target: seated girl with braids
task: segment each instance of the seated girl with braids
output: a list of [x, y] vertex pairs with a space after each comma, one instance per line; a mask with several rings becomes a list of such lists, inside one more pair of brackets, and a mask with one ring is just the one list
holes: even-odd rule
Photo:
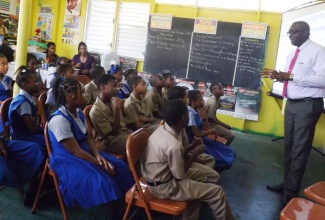
[[80, 107], [86, 104], [86, 99], [80, 85], [76, 79], [67, 80], [57, 81], [54, 87], [54, 96], [58, 103], [58, 109], [49, 117], [49, 136], [52, 148], [50, 159], [50, 165], [60, 180], [59, 187], [66, 205], [70, 207], [76, 204], [86, 208], [117, 200], [122, 199], [127, 191], [134, 183], [133, 179], [127, 165], [122, 161], [106, 153], [97, 151], [94, 142], [87, 133], [84, 115]]
[[39, 121], [37, 117], [37, 107], [33, 97], [38, 95], [40, 90], [40, 82], [37, 74], [34, 70], [29, 69], [25, 66], [20, 66], [17, 71], [16, 83], [20, 87], [20, 91], [18, 95], [13, 99], [10, 105], [8, 114], [10, 127], [10, 133], [13, 140], [31, 141], [39, 144], [44, 147], [46, 146], [44, 136], [43, 128], [40, 127]]
[[107, 72], [111, 75], [115, 77], [118, 83], [120, 83], [122, 81], [123, 77], [123, 69], [118, 65], [116, 65], [112, 64], [111, 67], [111, 69]]

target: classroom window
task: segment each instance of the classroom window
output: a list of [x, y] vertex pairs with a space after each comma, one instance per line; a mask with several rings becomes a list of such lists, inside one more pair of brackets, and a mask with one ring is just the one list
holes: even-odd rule
[[116, 1], [93, 0], [89, 0], [88, 3], [87, 9], [86, 22], [84, 36], [84, 40], [88, 47], [88, 51], [97, 52], [103, 53], [111, 50], [112, 46], [114, 25], [115, 17], [116, 5]]
[[120, 2], [118, 17], [118, 21], [116, 35], [116, 43], [115, 48], [116, 52], [119, 56], [123, 56], [135, 58], [140, 59], [144, 59], [144, 55], [146, 43], [148, 27], [149, 16], [150, 12], [150, 4], [144, 3], [136, 3]]
[[185, 5], [191, 5], [195, 6], [196, 4], [196, 0], [156, 0], [156, 3], [174, 4]]

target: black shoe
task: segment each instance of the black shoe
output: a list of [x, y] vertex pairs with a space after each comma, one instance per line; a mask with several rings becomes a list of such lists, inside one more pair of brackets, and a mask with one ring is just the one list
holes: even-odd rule
[[293, 197], [288, 195], [283, 195], [283, 196], [280, 201], [284, 208], [289, 202], [290, 202]]
[[281, 195], [284, 191], [284, 185], [282, 182], [281, 184], [273, 185], [267, 185], [267, 190], [278, 193], [281, 193]]

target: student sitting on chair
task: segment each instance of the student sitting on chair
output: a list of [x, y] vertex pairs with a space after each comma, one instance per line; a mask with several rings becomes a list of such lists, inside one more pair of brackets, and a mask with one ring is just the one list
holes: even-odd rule
[[127, 165], [122, 161], [109, 154], [97, 150], [92, 139], [87, 133], [84, 115], [80, 108], [86, 104], [86, 101], [80, 84], [76, 79], [57, 81], [54, 87], [54, 95], [56, 100], [61, 100], [58, 104], [59, 108], [50, 116], [48, 127], [50, 141], [52, 149], [49, 160], [50, 166], [58, 177], [59, 181], [59, 188], [67, 208], [77, 204], [86, 208], [117, 200], [123, 198], [128, 189], [135, 183]]
[[202, 95], [200, 91], [194, 90], [190, 90], [192, 91], [188, 91], [189, 105], [188, 107], [190, 120], [187, 129], [187, 135], [190, 142], [196, 137], [201, 137], [206, 148], [205, 152], [213, 156], [216, 162], [215, 167], [216, 170], [221, 171], [225, 169], [229, 169], [232, 165], [235, 155], [234, 151], [230, 147], [219, 142], [213, 139], [208, 138], [207, 135], [212, 134], [217, 134], [214, 128], [206, 130], [202, 130], [202, 120], [200, 115], [198, 111], [199, 108], [203, 107], [204, 103]]
[[118, 83], [120, 83], [122, 81], [123, 77], [123, 72], [122, 68], [118, 65], [113, 65], [115, 64], [111, 65], [111, 69], [108, 71], [108, 75], [109, 74], [115, 77]]
[[[75, 71], [72, 65], [70, 64], [61, 64], [57, 66], [56, 71], [58, 77], [53, 83], [52, 81], [53, 85], [58, 81], [66, 79], [74, 79], [76, 78]], [[49, 105], [53, 110], [57, 105], [57, 100], [54, 99], [54, 93], [53, 88], [47, 91], [47, 97], [46, 104]]]
[[99, 95], [91, 109], [90, 113], [90, 118], [96, 132], [96, 140], [100, 140], [102, 149], [103, 150], [110, 153], [122, 154], [126, 155], [126, 141], [128, 137], [126, 128], [123, 120], [122, 111], [123, 106], [122, 104], [122, 100], [115, 96], [118, 90], [117, 85], [118, 85], [117, 80], [112, 75], [105, 74], [98, 77], [97, 82], [97, 86], [100, 91]]
[[165, 88], [166, 82], [164, 78], [163, 78], [161, 74], [152, 74], [149, 79], [149, 84], [150, 82], [151, 89], [146, 95], [146, 100], [147, 98], [149, 105], [150, 110], [151, 108], [152, 113], [155, 118], [160, 119], [162, 118], [161, 112], [163, 104], [162, 89], [164, 86]]
[[9, 107], [9, 112], [8, 112], [10, 127], [10, 134], [13, 140], [31, 141], [37, 143], [41, 145], [45, 148], [46, 144], [45, 145], [44, 132], [42, 126], [41, 128], [37, 116], [37, 109], [35, 101], [33, 97], [39, 93], [39, 80], [36, 72], [30, 70], [25, 66], [20, 66], [17, 71], [16, 83], [20, 87], [20, 91], [18, 95], [13, 99]]
[[5, 140], [0, 137], [0, 186], [14, 187], [16, 188], [23, 187], [29, 181], [29, 189], [25, 194], [24, 201], [24, 205], [31, 205], [35, 198], [38, 186], [37, 181], [37, 172], [40, 167], [43, 163], [45, 156], [45, 152], [43, 148], [36, 143], [24, 141], [10, 140]]
[[122, 85], [122, 88], [118, 91], [117, 96], [118, 97], [121, 99], [125, 99], [129, 97], [131, 93], [131, 89], [129, 85], [129, 81], [133, 76], [138, 75], [137, 71], [134, 69], [128, 69], [127, 71], [126, 69], [124, 76], [125, 76], [125, 80]]
[[39, 81], [39, 93], [34, 95], [36, 96], [34, 97], [38, 97], [41, 93], [45, 91], [45, 87], [43, 81], [43, 80], [39, 72], [38, 66], [38, 62], [37, 58], [34, 54], [30, 53], [27, 53], [26, 65], [27, 69], [28, 69], [36, 73]]
[[[199, 182], [202, 182], [217, 183], [220, 177], [218, 173], [214, 170], [215, 165], [215, 161], [213, 157], [205, 153], [201, 153], [198, 157], [192, 164], [188, 171], [186, 173], [186, 177], [190, 179], [192, 179]], [[188, 102], [188, 98], [186, 89], [182, 87], [178, 86], [172, 86], [168, 91], [167, 96], [169, 100], [170, 101], [175, 100], [179, 100], [183, 101], [187, 106]], [[186, 133], [186, 129], [185, 128], [181, 131], [182, 137], [182, 144], [184, 148], [185, 151], [189, 151], [190, 152], [192, 150], [187, 139]]]
[[163, 103], [166, 103], [168, 100], [167, 94], [169, 89], [173, 86], [174, 86], [175, 82], [174, 75], [172, 73], [168, 72], [164, 73], [162, 75], [166, 82], [165, 88], [164, 86], [162, 89]]
[[232, 131], [231, 133], [231, 127], [227, 124], [219, 120], [216, 116], [216, 112], [219, 105], [219, 101], [220, 97], [224, 95], [224, 91], [223, 86], [219, 83], [213, 83], [210, 85], [210, 89], [212, 96], [204, 102], [204, 109], [206, 113], [210, 126], [214, 128], [218, 134], [226, 139], [227, 139], [227, 145], [230, 145], [233, 140], [234, 140], [235, 136], [234, 135]]
[[125, 122], [128, 128], [132, 130], [136, 130], [142, 127], [148, 129], [151, 134], [159, 125], [160, 120], [158, 120], [153, 117], [151, 109], [149, 108], [149, 104], [145, 97], [146, 93], [146, 82], [139, 76], [133, 76], [129, 82], [132, 92], [129, 98], [125, 100], [124, 105], [124, 116]]
[[[187, 127], [189, 121], [188, 110], [186, 104], [179, 100], [173, 100], [166, 103], [163, 108], [163, 117], [165, 124], [161, 126], [150, 136], [147, 147], [142, 156], [141, 161], [142, 176], [146, 179], [150, 192], [156, 197], [163, 199], [169, 199], [179, 201], [192, 201], [183, 215], [183, 219], [199, 219], [199, 212], [202, 201], [206, 203], [211, 207], [214, 219], [233, 219], [232, 213], [228, 204], [224, 190], [216, 184], [199, 182], [186, 178], [186, 173], [195, 157], [191, 158], [184, 163], [184, 148], [181, 141], [181, 133], [183, 129]], [[193, 146], [195, 152], [200, 152], [205, 149], [203, 145], [198, 144]]]
[[[6, 75], [8, 71], [8, 63], [7, 59], [4, 55], [0, 54], [0, 104], [8, 98], [12, 97], [12, 93], [14, 80], [9, 76]], [[2, 124], [0, 119], [0, 134], [2, 134], [3, 130]]]
[[85, 85], [85, 90], [87, 105], [91, 105], [94, 104], [99, 94], [99, 89], [96, 84], [96, 80], [100, 75], [105, 74], [105, 69], [101, 66], [95, 66], [90, 69], [90, 76], [92, 79], [92, 81]]

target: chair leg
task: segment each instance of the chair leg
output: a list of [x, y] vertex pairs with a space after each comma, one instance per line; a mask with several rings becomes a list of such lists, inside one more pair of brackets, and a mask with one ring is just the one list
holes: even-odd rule
[[68, 220], [69, 219], [67, 214], [64, 202], [59, 189], [58, 185], [58, 181], [56, 177], [54, 172], [53, 171], [53, 176], [52, 176], [53, 178], [56, 190], [58, 196], [61, 209], [64, 220]]
[[133, 192], [132, 197], [128, 204], [127, 208], [123, 217], [123, 220], [127, 220], [128, 215], [134, 199], [134, 194]]
[[152, 220], [152, 218], [150, 210], [147, 203], [145, 202], [144, 208], [145, 208], [146, 213], [149, 220]]
[[48, 160], [46, 160], [43, 171], [41, 179], [37, 193], [35, 199], [32, 210], [33, 215], [36, 212], [37, 204], [42, 190], [46, 174], [47, 174], [48, 168]]

